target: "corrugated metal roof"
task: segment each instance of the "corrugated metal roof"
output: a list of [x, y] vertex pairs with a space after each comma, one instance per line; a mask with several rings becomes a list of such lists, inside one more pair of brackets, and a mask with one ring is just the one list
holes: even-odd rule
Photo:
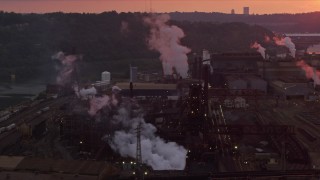
[[0, 156], [0, 169], [10, 170], [14, 170], [17, 166], [24, 158], [25, 157], [15, 156]]
[[277, 80], [273, 81], [270, 83], [280, 88], [285, 88], [285, 83], [281, 81]]

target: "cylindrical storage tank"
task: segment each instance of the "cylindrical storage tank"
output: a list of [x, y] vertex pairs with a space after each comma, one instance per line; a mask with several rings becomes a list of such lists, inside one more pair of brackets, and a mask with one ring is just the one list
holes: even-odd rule
[[103, 71], [105, 72], [102, 72], [101, 77], [101, 81], [103, 82], [107, 82], [105, 81], [110, 82], [111, 78], [111, 73], [107, 71]]

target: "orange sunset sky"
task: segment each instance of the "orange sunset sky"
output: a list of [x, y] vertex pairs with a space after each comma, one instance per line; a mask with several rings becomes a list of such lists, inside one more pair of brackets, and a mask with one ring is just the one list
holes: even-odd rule
[[92, 12], [97, 13], [114, 10], [118, 12], [123, 12], [150, 11], [151, 8], [153, 12], [172, 12], [176, 11], [187, 12], [192, 12], [196, 11], [201, 12], [219, 12], [230, 13], [231, 9], [235, 9], [237, 14], [241, 14], [244, 6], [250, 6], [250, 13], [261, 14], [284, 13], [298, 13], [320, 11], [320, 0], [151, 0], [77, 0], [0, 0], [0, 10], [5, 11], [10, 11], [26, 13], [35, 12], [35, 13], [54, 12], [58, 11], [67, 12]]

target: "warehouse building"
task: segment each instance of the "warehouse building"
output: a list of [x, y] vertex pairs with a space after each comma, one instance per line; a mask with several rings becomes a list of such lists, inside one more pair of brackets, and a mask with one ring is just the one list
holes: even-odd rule
[[267, 82], [261, 78], [259, 77], [250, 75], [238, 76], [232, 75], [234, 76], [228, 76], [224, 79], [226, 79], [226, 84], [229, 89], [248, 89], [257, 90], [261, 91], [265, 93], [267, 92]]
[[261, 91], [266, 93], [267, 91], [267, 85], [268, 85], [266, 81], [261, 78], [254, 76], [246, 76], [245, 79], [247, 80], [248, 84], [248, 89], [253, 89]]
[[[179, 92], [178, 94], [177, 84], [169, 84], [151, 83], [133, 83], [133, 95], [136, 97], [144, 98], [151, 97], [167, 97], [168, 99], [177, 100]], [[124, 83], [117, 83], [115, 86], [119, 87], [121, 90], [121, 95], [124, 96], [130, 96], [130, 83], [126, 82]]]
[[313, 93], [314, 91], [312, 87], [309, 82], [304, 81], [295, 79], [297, 80], [288, 79], [289, 78], [285, 79], [275, 80], [270, 83], [270, 86], [274, 94], [278, 95], [283, 98], [287, 99], [296, 98], [302, 98], [306, 99], [310, 93]]
[[244, 79], [240, 77], [236, 76], [227, 76], [226, 79], [226, 84], [229, 89], [247, 89], [248, 85], [247, 86], [247, 81]]
[[0, 167], [2, 171], [0, 173], [0, 179], [6, 179], [23, 180], [30, 179], [34, 180], [53, 179], [64, 179], [87, 180], [96, 180], [117, 179], [120, 174], [120, 169], [108, 163], [104, 162], [95, 161], [77, 160], [69, 160], [45, 159], [29, 157], [15, 156], [0, 156]]

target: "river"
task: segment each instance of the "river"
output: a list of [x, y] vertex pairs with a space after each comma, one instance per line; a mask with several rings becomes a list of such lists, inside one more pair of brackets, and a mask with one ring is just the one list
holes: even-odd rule
[[46, 87], [46, 83], [0, 83], [0, 110], [20, 103], [27, 100], [31, 99], [37, 96], [40, 92], [44, 91]]

